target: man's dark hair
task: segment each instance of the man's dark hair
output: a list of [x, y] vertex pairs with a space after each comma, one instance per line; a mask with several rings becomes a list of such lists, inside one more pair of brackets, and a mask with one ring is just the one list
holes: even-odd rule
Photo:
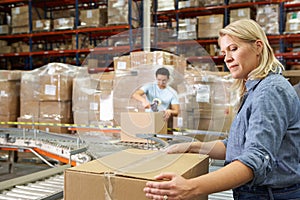
[[164, 75], [167, 76], [168, 79], [170, 75], [169, 70], [163, 67], [158, 69], [157, 68], [156, 75], [156, 76], [160, 74], [160, 75]]

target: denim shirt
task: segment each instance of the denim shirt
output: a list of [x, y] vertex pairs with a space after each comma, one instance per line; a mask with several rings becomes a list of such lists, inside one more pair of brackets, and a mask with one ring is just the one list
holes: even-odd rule
[[295, 90], [290, 84], [282, 75], [272, 73], [262, 80], [249, 80], [245, 83], [248, 95], [242, 106], [236, 116], [232, 124], [230, 131], [229, 138], [223, 141], [226, 147], [226, 163], [238, 160], [253, 170], [254, 175], [254, 179], [246, 185], [253, 186], [267, 186], [275, 188], [280, 188], [295, 184], [300, 182], [300, 101]]

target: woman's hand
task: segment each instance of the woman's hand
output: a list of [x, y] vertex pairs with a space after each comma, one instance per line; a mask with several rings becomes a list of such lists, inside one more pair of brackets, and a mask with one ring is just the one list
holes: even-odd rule
[[168, 180], [166, 181], [159, 182], [151, 181], [147, 182], [145, 187], [144, 190], [146, 197], [150, 199], [161, 200], [177, 200], [188, 199], [192, 198], [194, 194], [193, 193], [194, 186], [192, 184], [191, 185], [189, 180], [182, 177], [173, 173], [163, 173], [155, 177], [156, 180]]

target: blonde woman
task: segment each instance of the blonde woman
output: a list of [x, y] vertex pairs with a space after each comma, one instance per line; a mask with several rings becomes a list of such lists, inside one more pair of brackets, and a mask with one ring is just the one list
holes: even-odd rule
[[291, 85], [280, 73], [284, 68], [276, 58], [261, 27], [253, 20], [244, 19], [232, 23], [219, 31], [219, 44], [226, 64], [235, 82], [235, 88], [240, 91], [241, 102], [237, 110], [237, 114], [232, 124], [228, 139], [222, 141], [186, 143], [172, 145], [166, 151], [170, 153], [180, 153], [187, 152], [207, 154], [213, 159], [225, 159], [225, 166], [218, 170], [192, 179], [186, 179], [171, 172], [158, 175], [156, 179], [161, 181], [149, 181], [144, 189], [146, 196], [150, 199], [162, 199], [166, 200], [189, 199], [196, 197], [226, 190], [233, 189], [234, 199], [264, 199], [269, 200], [289, 199], [300, 199], [300, 101], [295, 90]]

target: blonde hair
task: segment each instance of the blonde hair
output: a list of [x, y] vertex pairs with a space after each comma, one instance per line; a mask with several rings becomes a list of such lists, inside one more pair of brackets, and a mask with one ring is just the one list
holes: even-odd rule
[[[256, 69], [255, 69], [249, 73], [248, 78], [252, 80], [257, 79], [262, 79], [266, 77], [270, 72], [280, 72], [284, 70], [284, 66], [280, 62], [275, 56], [265, 33], [262, 29], [259, 24], [257, 24], [254, 20], [248, 19], [242, 19], [231, 23], [224, 28], [219, 31], [219, 41], [222, 36], [227, 35], [233, 36], [237, 38], [246, 42], [253, 42], [259, 40], [261, 40], [263, 44], [263, 49], [261, 55], [259, 64]], [[233, 88], [239, 90], [241, 95], [245, 92], [245, 80], [237, 79], [236, 78]]]

